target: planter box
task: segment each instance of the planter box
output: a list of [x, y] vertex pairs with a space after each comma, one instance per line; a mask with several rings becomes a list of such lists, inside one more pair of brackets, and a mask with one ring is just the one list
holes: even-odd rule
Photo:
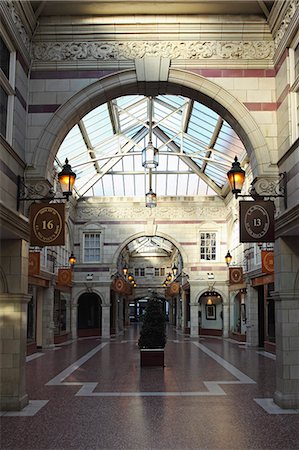
[[141, 367], [145, 367], [156, 366], [164, 367], [164, 349], [140, 349], [140, 363]]

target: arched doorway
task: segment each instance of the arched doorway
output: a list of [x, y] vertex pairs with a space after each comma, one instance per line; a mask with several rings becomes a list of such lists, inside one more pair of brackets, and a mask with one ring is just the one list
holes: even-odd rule
[[101, 324], [102, 318], [101, 299], [97, 294], [93, 293], [84, 293], [79, 297], [78, 302], [78, 319], [77, 323], [78, 327], [78, 337], [97, 336], [101, 335]]
[[218, 336], [222, 336], [223, 332], [223, 300], [221, 296], [218, 292], [214, 291], [206, 291], [200, 296], [199, 301], [198, 319], [199, 321], [199, 334]]

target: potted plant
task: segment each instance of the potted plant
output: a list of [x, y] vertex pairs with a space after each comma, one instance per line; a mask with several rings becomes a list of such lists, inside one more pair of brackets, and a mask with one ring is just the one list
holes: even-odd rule
[[143, 322], [138, 343], [140, 350], [140, 360], [141, 366], [160, 366], [164, 367], [164, 349], [166, 342], [166, 319], [163, 310], [163, 302], [153, 293], [151, 297], [148, 300], [147, 306], [143, 318]]

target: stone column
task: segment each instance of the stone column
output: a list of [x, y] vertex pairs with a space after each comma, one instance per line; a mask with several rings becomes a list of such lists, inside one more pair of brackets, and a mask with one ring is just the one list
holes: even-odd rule
[[122, 296], [119, 296], [118, 299], [118, 329], [119, 331], [123, 331], [124, 327], [123, 311], [124, 299]]
[[249, 346], [258, 346], [258, 291], [248, 285], [247, 289], [246, 302], [246, 307], [247, 321], [246, 325], [247, 329], [247, 337], [246, 341]]
[[228, 338], [229, 337], [230, 319], [230, 304], [229, 295], [228, 298], [224, 299], [223, 300], [223, 312], [222, 310], [223, 318], [223, 336], [224, 338]]
[[182, 294], [182, 305], [181, 303], [182, 311], [182, 331], [185, 332], [186, 332], [186, 325], [187, 327], [186, 318], [186, 293], [183, 289]]
[[110, 338], [110, 305], [102, 305], [102, 337], [105, 338]]
[[278, 238], [275, 242], [275, 291], [272, 295], [275, 301], [276, 351], [276, 390], [274, 394], [274, 401], [282, 408], [286, 408], [299, 409], [299, 279], [298, 275], [299, 259], [299, 237], [293, 237], [290, 241], [289, 238]]
[[178, 297], [176, 297], [176, 329], [180, 329], [181, 327], [181, 303], [179, 295]]
[[70, 303], [71, 311], [71, 333], [72, 339], [77, 339], [77, 330], [78, 312], [78, 303], [72, 297], [71, 300], [71, 305]]
[[42, 320], [42, 348], [50, 348], [54, 346], [54, 327], [55, 329], [54, 322], [54, 286], [50, 286], [46, 289], [44, 289], [43, 305]]
[[0, 409], [3, 411], [9, 411], [20, 410], [28, 404], [28, 395], [26, 394], [25, 377], [26, 351], [27, 321], [27, 304], [31, 297], [31, 295], [0, 293], [0, 341], [1, 345], [0, 364], [0, 377], [1, 381], [0, 388]]
[[199, 333], [198, 318], [198, 310], [199, 306], [198, 304], [196, 294], [197, 296], [197, 289], [194, 288], [190, 282], [190, 336], [193, 337], [198, 337]]

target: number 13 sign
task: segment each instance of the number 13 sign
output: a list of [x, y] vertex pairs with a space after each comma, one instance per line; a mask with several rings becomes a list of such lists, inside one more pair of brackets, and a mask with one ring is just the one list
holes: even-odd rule
[[274, 202], [269, 200], [269, 201], [239, 201], [240, 215], [240, 242], [274, 242]]
[[30, 208], [30, 223], [31, 227], [30, 244], [33, 246], [50, 246], [65, 245], [65, 205], [61, 203], [53, 204], [43, 203], [41, 204], [32, 204]]

